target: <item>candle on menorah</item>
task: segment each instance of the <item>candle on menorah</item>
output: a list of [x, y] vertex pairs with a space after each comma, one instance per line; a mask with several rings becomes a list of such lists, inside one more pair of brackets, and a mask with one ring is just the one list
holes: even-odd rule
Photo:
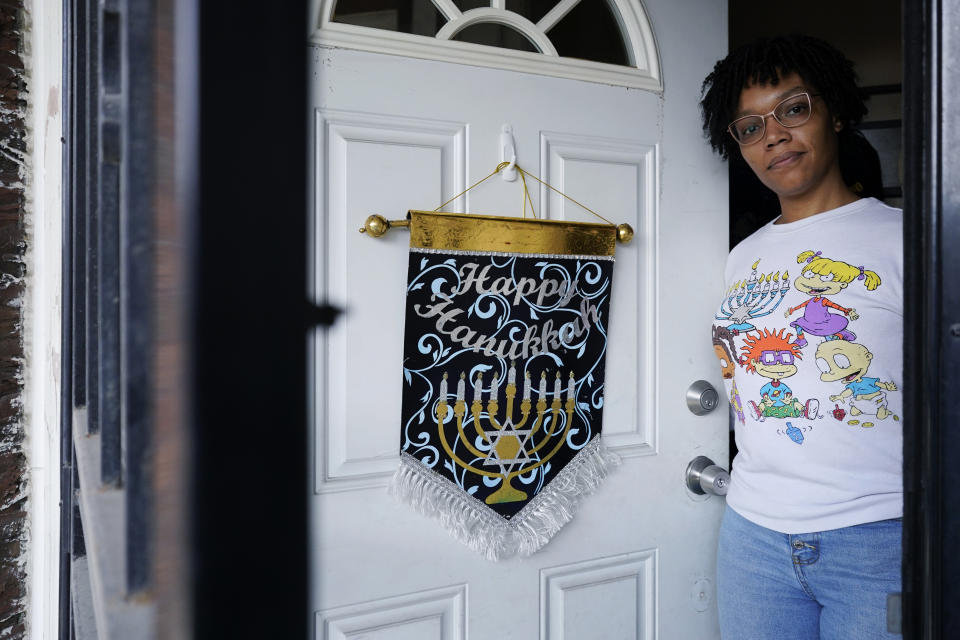
[[[563, 386], [560, 372], [556, 372], [551, 407], [547, 408], [547, 382], [546, 371], [541, 372], [536, 412], [531, 416], [530, 385], [530, 373], [525, 371], [521, 415], [518, 421], [513, 414], [512, 398], [516, 392], [514, 364], [508, 372], [507, 394], [510, 401], [504, 415], [500, 415], [497, 397], [499, 390], [499, 375], [495, 372], [485, 414], [481, 412], [483, 395], [482, 374], [478, 374], [473, 383], [473, 397], [471, 409], [473, 426], [489, 447], [488, 452], [479, 449], [465, 431], [465, 374], [461, 374], [457, 391], [457, 401], [454, 408], [459, 443], [478, 459], [482, 459], [482, 468], [478, 468], [458, 454], [451, 445], [444, 427], [449, 410], [445, 401], [447, 388], [447, 372], [440, 384], [441, 399], [437, 407], [436, 417], [439, 437], [444, 450], [460, 466], [478, 474], [499, 478], [501, 486], [484, 500], [488, 504], [525, 501], [529, 494], [511, 485], [511, 481], [518, 476], [542, 466], [562, 447], [573, 422], [572, 418], [575, 407], [575, 380], [572, 370], [568, 381], [565, 408], [562, 403]], [[549, 429], [544, 428], [548, 416], [552, 416]], [[566, 413], [566, 419], [561, 426], [560, 418], [562, 413]], [[540, 453], [551, 444], [550, 452]]]
[[782, 277], [779, 271], [772, 271], [768, 273], [759, 273], [759, 260], [752, 265], [752, 271], [747, 279], [739, 281], [733, 285], [733, 292], [724, 299], [715, 319], [725, 322], [724, 327], [732, 331], [745, 332], [756, 329], [755, 321], [774, 312], [780, 305], [790, 287], [788, 271], [784, 271]]

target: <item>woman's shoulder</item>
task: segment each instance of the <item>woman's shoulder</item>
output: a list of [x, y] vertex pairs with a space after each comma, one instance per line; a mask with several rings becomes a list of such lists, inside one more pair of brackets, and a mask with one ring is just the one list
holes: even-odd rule
[[866, 224], [873, 225], [879, 224], [902, 225], [902, 210], [891, 206], [874, 197], [866, 197], [833, 210], [818, 214], [810, 218], [811, 226], [825, 226], [829, 225], [844, 226], [862, 226]]
[[871, 197], [862, 199], [863, 206], [861, 213], [867, 215], [871, 215], [885, 218], [892, 222], [900, 223], [902, 220], [902, 209], [891, 206], [875, 198]]
[[875, 243], [881, 243], [885, 241], [900, 245], [903, 231], [903, 218], [901, 209], [889, 205], [875, 198], [865, 198], [862, 207], [853, 215], [835, 221], [843, 233], [850, 233], [852, 238], [861, 237]]

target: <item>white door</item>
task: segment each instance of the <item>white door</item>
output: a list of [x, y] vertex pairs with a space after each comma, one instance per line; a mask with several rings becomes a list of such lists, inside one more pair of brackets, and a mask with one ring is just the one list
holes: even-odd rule
[[[727, 407], [696, 417], [685, 407], [684, 390], [698, 378], [722, 386], [709, 335], [710, 317], [721, 288], [727, 237], [726, 173], [702, 139], [697, 103], [701, 81], [725, 50], [726, 6], [713, 0], [644, 2], [657, 39], [664, 92], [476, 66], [328, 47], [313, 47], [316, 296], [347, 309], [341, 320], [315, 343], [314, 493], [312, 500], [312, 598], [317, 638], [363, 638], [372, 640], [627, 639], [703, 639], [719, 637], [714, 602], [716, 532], [724, 501], [691, 494], [684, 485], [684, 468], [701, 454], [727, 465]], [[408, 209], [431, 209], [494, 170], [500, 159], [500, 131], [504, 123], [513, 126], [518, 164], [615, 222], [629, 222], [637, 232], [632, 244], [617, 246], [603, 418], [603, 442], [624, 459], [595, 494], [584, 498], [576, 516], [542, 550], [529, 557], [491, 562], [457, 542], [440, 525], [387, 495], [385, 488], [398, 462], [408, 232], [401, 228], [377, 240], [357, 232], [371, 212], [402, 219]], [[521, 216], [522, 186], [495, 177], [447, 207], [449, 211]], [[591, 215], [534, 184], [529, 185], [537, 214], [554, 219], [596, 221]]]

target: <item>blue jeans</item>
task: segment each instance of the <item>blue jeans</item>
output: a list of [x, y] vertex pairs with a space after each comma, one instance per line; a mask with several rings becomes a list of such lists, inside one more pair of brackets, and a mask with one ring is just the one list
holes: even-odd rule
[[886, 608], [887, 594], [901, 591], [901, 519], [887, 520], [827, 531], [793, 535], [776, 532], [750, 522], [728, 507], [720, 529], [718, 552], [718, 603], [721, 632], [723, 640], [872, 640], [901, 637], [886, 632]]

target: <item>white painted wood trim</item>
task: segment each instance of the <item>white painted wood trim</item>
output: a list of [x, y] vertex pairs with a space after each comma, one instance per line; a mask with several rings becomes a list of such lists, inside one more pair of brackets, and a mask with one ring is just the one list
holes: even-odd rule
[[27, 0], [23, 10], [30, 18], [24, 28], [23, 38], [31, 44], [24, 56], [28, 86], [26, 93], [27, 107], [21, 112], [30, 132], [23, 170], [26, 185], [25, 224], [29, 240], [26, 255], [26, 281], [23, 296], [24, 367], [23, 410], [22, 417], [26, 439], [23, 446], [29, 468], [26, 482], [28, 521], [23, 555], [27, 584], [27, 637], [43, 640], [58, 638], [60, 531], [60, 458], [61, 328], [62, 296], [61, 273], [63, 185], [62, 175], [63, 3]]
[[315, 32], [310, 39], [312, 44], [326, 47], [354, 49], [429, 60], [439, 60], [452, 63], [494, 68], [541, 75], [662, 92], [662, 86], [658, 78], [653, 77], [644, 70], [571, 58], [551, 58], [540, 54], [437, 39], [372, 29], [330, 22], [329, 29]]
[[436, 36], [437, 40], [448, 40], [468, 27], [479, 23], [496, 23], [505, 25], [519, 32], [529, 39], [543, 55], [558, 56], [558, 52], [548, 38], [534, 23], [520, 15], [509, 11], [492, 8], [481, 8], [469, 10], [456, 20], [451, 20], [442, 28], [438, 32]]
[[553, 27], [577, 5], [582, 0], [562, 0], [558, 4], [545, 15], [536, 25], [544, 32], [547, 32]]
[[620, 9], [618, 18], [623, 21], [621, 25], [627, 35], [629, 45], [627, 49], [631, 65], [648, 73], [655, 80], [662, 91], [662, 81], [658, 49], [654, 33], [641, 0], [613, 0]]
[[332, 14], [327, 11], [324, 6], [325, 4], [324, 0], [308, 0], [308, 17], [309, 15], [307, 34], [308, 38], [316, 31], [325, 27], [329, 21], [328, 18]]
[[432, 0], [433, 3], [444, 16], [448, 20], [455, 20], [461, 17], [462, 13], [458, 7], [454, 4], [452, 0]]
[[335, 0], [311, 0], [316, 18], [311, 22], [316, 26], [309, 38], [311, 44], [333, 48], [346, 48], [407, 57], [510, 70], [519, 72], [648, 90], [659, 93], [663, 90], [658, 49], [651, 24], [640, 0], [610, 0], [619, 11], [622, 28], [627, 36], [627, 52], [631, 66], [616, 65], [571, 58], [552, 57], [542, 54], [499, 48], [332, 22]]

